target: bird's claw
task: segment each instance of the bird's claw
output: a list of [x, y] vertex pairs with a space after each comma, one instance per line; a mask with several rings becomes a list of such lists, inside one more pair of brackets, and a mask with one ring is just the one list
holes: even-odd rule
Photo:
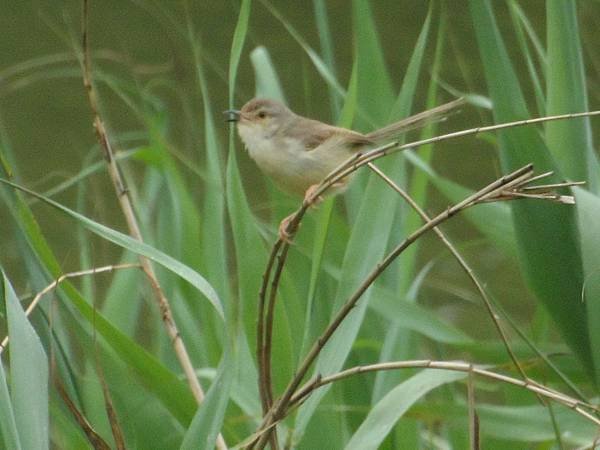
[[282, 220], [279, 226], [278, 231], [278, 235], [280, 240], [288, 244], [291, 244], [292, 237], [296, 230], [296, 228], [292, 229], [289, 228], [292, 221], [295, 215], [296, 214], [291, 214], [293, 215], [288, 216]]
[[306, 190], [303, 202], [306, 207], [311, 206], [315, 206], [323, 201], [323, 197], [321, 195], [315, 196], [315, 194], [318, 190], [320, 185], [315, 184], [312, 185]]

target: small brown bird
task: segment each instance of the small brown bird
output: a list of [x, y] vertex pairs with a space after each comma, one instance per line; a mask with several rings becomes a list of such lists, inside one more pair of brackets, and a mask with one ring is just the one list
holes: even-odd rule
[[[443, 117], [451, 110], [464, 103], [462, 98], [399, 121], [367, 134], [363, 134], [347, 129], [330, 125], [297, 115], [279, 101], [255, 98], [246, 103], [241, 110], [228, 110], [229, 120], [237, 122], [238, 132], [251, 157], [263, 172], [273, 179], [283, 191], [300, 196], [309, 195], [314, 187], [336, 168], [358, 152], [389, 142], [402, 133]], [[287, 217], [280, 226], [280, 236], [286, 238]], [[350, 180], [346, 179], [338, 185], [334, 191], [342, 191]]]

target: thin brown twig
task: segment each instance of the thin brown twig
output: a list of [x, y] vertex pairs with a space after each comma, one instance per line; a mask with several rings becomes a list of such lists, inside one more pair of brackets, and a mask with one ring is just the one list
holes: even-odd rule
[[291, 400], [291, 404], [296, 405], [302, 402], [315, 390], [325, 385], [348, 378], [355, 375], [378, 371], [422, 368], [448, 370], [469, 373], [524, 388], [534, 393], [561, 404], [575, 411], [595, 424], [600, 425], [600, 419], [592, 414], [599, 411], [596, 406], [576, 399], [531, 380], [522, 380], [492, 371], [484, 367], [465, 362], [454, 361], [412, 360], [381, 363], [369, 365], [353, 367], [325, 377], [321, 377], [310, 380], [295, 393]]
[[[283, 266], [279, 265], [274, 275], [270, 292], [270, 296], [267, 308], [266, 318], [265, 347], [265, 382], [268, 388], [269, 402], [269, 408], [272, 403], [271, 360], [273, 327], [274, 323], [274, 314], [276, 291], [276, 287], [279, 283], [280, 278], [283, 271]], [[289, 247], [285, 247], [277, 259], [286, 259]]]
[[[501, 324], [492, 302], [483, 286], [476, 276], [473, 270], [459, 252], [450, 242], [443, 232], [437, 226], [433, 230], [455, 258], [470, 279], [471, 279], [479, 293], [499, 335], [511, 360], [524, 380], [530, 379], [519, 362], [510, 345], [505, 332]], [[368, 163], [368, 167], [378, 175], [410, 205], [424, 221], [430, 221], [429, 217], [412, 198], [400, 187], [384, 173], [372, 163]], [[557, 187], [569, 187], [582, 184], [581, 182], [565, 182], [531, 187], [527, 186], [520, 187], [520, 191], [531, 188], [544, 189], [548, 190]], [[526, 181], [526, 185], [552, 175], [554, 172], [548, 172], [535, 176], [533, 176]], [[495, 199], [490, 199], [485, 201], [492, 201], [516, 199], [517, 197], [500, 196]], [[544, 405], [548, 404], [542, 398], [538, 396], [539, 400]], [[515, 195], [519, 193], [513, 190], [511, 194]], [[544, 198], [553, 200], [552, 196]]]
[[[333, 171], [323, 180], [322, 185], [328, 184], [326, 189], [330, 187], [329, 181], [334, 180], [334, 182], [346, 176], [357, 168], [377, 159], [384, 156], [401, 151], [426, 145], [467, 136], [472, 136], [485, 132], [498, 131], [510, 128], [525, 126], [553, 121], [566, 120], [585, 117], [590, 117], [600, 115], [600, 110], [586, 112], [547, 116], [479, 127], [463, 130], [419, 140], [400, 145], [396, 142], [392, 142], [383, 146], [378, 147], [362, 154], [358, 154], [350, 158]], [[315, 195], [321, 195], [323, 191], [315, 190]]]
[[578, 186], [585, 185], [586, 183], [584, 180], [579, 182], [567, 182], [557, 183], [542, 185], [531, 186], [527, 186], [522, 189], [525, 191], [533, 191], [553, 189], [558, 188]]
[[[593, 414], [599, 411], [598, 407], [589, 403], [575, 399], [541, 384], [531, 379], [523, 380], [515, 378], [489, 370], [487, 366], [458, 361], [411, 360], [380, 363], [370, 365], [356, 366], [325, 377], [317, 375], [299, 388], [290, 400], [290, 410], [298, 407], [316, 390], [326, 385], [354, 376], [371, 372], [410, 369], [431, 369], [457, 371], [479, 376], [503, 383], [509, 384], [523, 388], [535, 394], [556, 402], [571, 409], [596, 425], [600, 425], [600, 419]], [[258, 440], [268, 431], [273, 429], [283, 418], [272, 422], [267, 428], [259, 430], [237, 446], [244, 447]]]
[[[122, 263], [124, 264], [119, 264], [97, 267], [90, 269], [66, 273], [60, 276], [35, 295], [33, 299], [26, 309], [24, 314], [28, 317], [41, 300], [44, 295], [56, 288], [59, 284], [68, 279], [89, 275], [93, 275], [117, 270], [133, 268], [141, 268], [141, 265], [136, 263]], [[8, 344], [9, 340], [7, 335], [0, 344], [0, 355]]]
[[61, 380], [56, 375], [54, 378], [54, 383], [57, 391], [79, 426], [86, 436], [88, 440], [95, 450], [112, 450], [109, 444], [102, 438], [100, 434], [95, 431], [91, 424], [70, 398]]
[[[83, 0], [82, 35], [83, 58], [82, 65], [83, 80], [93, 117], [94, 127], [107, 164], [108, 171], [131, 236], [141, 242], [143, 240], [128, 191], [115, 160], [114, 153], [106, 128], [100, 114], [97, 101], [97, 96], [93, 84], [88, 30], [89, 0]], [[162, 289], [149, 259], [139, 255], [140, 264], [150, 283], [156, 298], [164, 325], [174, 348], [176, 355], [184, 373], [191, 391], [199, 405], [204, 400], [205, 394], [196, 375], [191, 359], [175, 323], [169, 302]], [[218, 450], [225, 450], [227, 447], [220, 433], [216, 442]]]
[[[257, 336], [257, 357], [259, 369], [258, 377], [259, 391], [263, 413], [266, 414], [271, 407], [273, 402], [273, 396], [271, 375], [272, 371], [271, 366], [271, 348], [273, 325], [273, 309], [275, 301], [272, 289], [270, 295], [267, 313], [265, 317], [265, 305], [264, 301], [269, 280], [265, 276], [269, 269], [263, 276], [263, 282], [259, 294], [259, 302], [258, 313]], [[285, 258], [287, 254], [287, 248], [282, 255], [278, 253], [279, 245], [275, 245], [271, 253], [267, 264], [267, 268], [271, 267], [277, 259]], [[278, 450], [279, 448], [277, 433], [273, 433], [270, 437], [270, 441], [272, 450]], [[277, 285], [281, 271], [274, 276], [273, 284]]]
[[476, 409], [475, 390], [473, 376], [473, 372], [469, 372], [468, 377], [467, 384], [468, 412], [469, 422], [469, 426], [470, 446], [471, 450], [480, 450], [479, 427], [479, 418]]
[[[378, 264], [341, 308], [311, 348], [279, 400], [275, 402], [269, 413], [259, 428], [270, 426], [271, 422], [279, 420], [284, 415], [291, 398], [322, 349], [342, 322], [354, 307], [363, 294], [381, 274], [405, 249], [426, 232], [453, 216], [462, 210], [474, 205], [483, 199], [492, 198], [505, 189], [514, 187], [524, 183], [533, 176], [533, 166], [529, 164], [512, 173], [498, 179], [435, 217], [410, 235], [403, 241]], [[272, 432], [267, 432], [261, 436], [258, 442], [252, 443], [251, 448], [256, 444], [257, 449], [263, 449]]]
[[[438, 227], [434, 227], [433, 230], [442, 242], [448, 249], [471, 280], [475, 286], [481, 297], [488, 314], [492, 320], [497, 331], [511, 360], [523, 378], [527, 380], [527, 375], [521, 366], [509, 343], [507, 336], [499, 320], [499, 317], [495, 311], [492, 302], [480, 281], [476, 276], [473, 270], [462, 256], [452, 244], [446, 236]], [[409, 205], [425, 222], [429, 222], [431, 219], [419, 205], [400, 187], [383, 172], [373, 163], [368, 163], [369, 168], [381, 178], [406, 201]]]
[[269, 280], [267, 276], [270, 272], [273, 265], [279, 253], [279, 249], [283, 242], [279, 240], [274, 246], [270, 254], [265, 271], [263, 275], [261, 287], [259, 293], [259, 300], [257, 314], [257, 337], [256, 348], [259, 371], [258, 375], [259, 379], [259, 392], [261, 399], [263, 414], [266, 414], [271, 405], [272, 400], [269, 399], [267, 393], [270, 389], [266, 383], [266, 371], [265, 356], [266, 352], [265, 347], [265, 305], [266, 295], [268, 290]]
[[119, 422], [117, 414], [114, 406], [114, 402], [101, 365], [97, 358], [96, 365], [96, 369], [98, 373], [98, 377], [102, 390], [105, 408], [113, 439], [117, 450], [126, 450], [125, 440], [122, 428]]

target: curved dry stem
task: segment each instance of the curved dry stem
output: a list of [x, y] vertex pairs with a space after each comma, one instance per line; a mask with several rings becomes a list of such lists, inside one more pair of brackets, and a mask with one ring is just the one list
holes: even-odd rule
[[[33, 299], [25, 311], [27, 318], [37, 306], [44, 295], [50, 292], [54, 289], [61, 283], [67, 279], [76, 278], [87, 275], [92, 275], [124, 269], [135, 268], [141, 268], [141, 265], [136, 263], [123, 263], [125, 264], [120, 264], [97, 267], [90, 269], [66, 273], [60, 276], [35, 295]], [[6, 336], [0, 344], [0, 355], [2, 353], [8, 344], [9, 340], [9, 336]]]
[[[411, 234], [381, 261], [366, 278], [342, 307], [309, 351], [279, 400], [273, 406], [270, 412], [263, 421], [260, 428], [269, 427], [273, 422], [281, 419], [285, 414], [291, 398], [324, 346], [357, 303], [364, 293], [392, 262], [410, 245], [425, 233], [464, 209], [483, 201], [498, 197], [506, 192], [524, 185], [533, 177], [533, 166], [529, 164], [522, 168], [497, 180], [443, 212]], [[257, 448], [262, 449], [271, 435], [270, 431], [261, 436], [256, 444]]]
[[[450, 242], [443, 232], [437, 226], [432, 229], [455, 258], [467, 275], [472, 281], [481, 297], [488, 314], [492, 320], [510, 358], [518, 371], [525, 380], [528, 378], [524, 370], [520, 364], [509, 343], [505, 332], [493, 307], [492, 302], [484, 288], [475, 275], [473, 270], [462, 256]], [[381, 178], [406, 201], [409, 205], [425, 222], [430, 222], [430, 218], [411, 197], [392, 180], [376, 166], [372, 163], [368, 163], [368, 167]]]
[[[529, 378], [516, 356], [510, 345], [509, 341], [491, 299], [472, 269], [458, 251], [451, 243], [443, 232], [437, 226], [433, 230], [457, 261], [474, 284], [482, 299], [485, 307], [496, 329], [511, 360], [521, 376], [526, 382]], [[413, 199], [410, 195], [399, 186], [383, 172], [373, 163], [367, 163], [368, 167], [373, 171], [381, 178], [406, 201], [426, 223], [431, 220], [428, 216]], [[580, 182], [565, 182], [544, 185], [532, 186], [526, 186], [521, 189], [524, 191], [535, 191], [550, 198], [555, 195], [547, 193], [550, 189], [566, 187], [583, 184]], [[548, 172], [529, 178], [528, 183], [542, 179], [552, 174], [552, 172]], [[538, 398], [543, 405], [547, 405], [550, 408], [550, 404], [544, 401], [538, 393]], [[575, 390], [576, 395], [583, 399], [581, 393]], [[550, 417], [554, 417], [552, 413], [550, 409]], [[562, 374], [559, 374], [564, 381]], [[566, 383], [570, 388], [570, 383]], [[470, 420], [471, 425], [474, 423]]]
[[[278, 265], [278, 266], [273, 278], [266, 315], [266, 330], [265, 334], [264, 371], [267, 398], [268, 402], [268, 406], [267, 411], [271, 407], [273, 402], [272, 381], [272, 369], [271, 365], [273, 328], [274, 324], [274, 312], [276, 300], [277, 287], [283, 270], [283, 265]], [[280, 260], [285, 259], [289, 250], [289, 246], [285, 246], [282, 250], [277, 259]]]
[[572, 409], [595, 424], [600, 426], [600, 419], [593, 414], [599, 412], [597, 407], [586, 402], [573, 398], [553, 389], [547, 387], [531, 379], [523, 380], [497, 373], [487, 369], [483, 366], [458, 361], [454, 362], [425, 360], [414, 360], [410, 361], [402, 361], [381, 363], [364, 366], [358, 366], [324, 377], [316, 377], [308, 382], [294, 394], [290, 401], [290, 406], [296, 406], [303, 402], [309, 395], [317, 389], [328, 384], [348, 378], [355, 375], [378, 371], [409, 369], [421, 368], [447, 370], [469, 373], [504, 383], [524, 388], [547, 399], [554, 401]]
[[265, 302], [268, 289], [269, 279], [268, 275], [279, 253], [279, 249], [284, 241], [277, 241], [270, 254], [265, 271], [263, 274], [261, 287], [259, 293], [259, 299], [257, 315], [257, 340], [256, 345], [257, 359], [259, 371], [258, 375], [259, 379], [259, 392], [264, 415], [272, 405], [272, 394], [271, 389], [267, 382], [266, 368], [267, 366], [265, 358], [266, 353], [265, 346]]

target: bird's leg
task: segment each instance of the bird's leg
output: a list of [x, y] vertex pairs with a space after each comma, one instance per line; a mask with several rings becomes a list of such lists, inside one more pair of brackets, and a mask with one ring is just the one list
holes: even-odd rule
[[281, 222], [278, 229], [278, 234], [280, 240], [289, 244], [291, 241], [292, 235], [295, 233], [296, 229], [290, 230], [288, 228], [291, 222], [295, 215], [295, 213], [284, 218]]
[[[295, 213], [288, 216], [282, 220], [279, 226], [278, 231], [279, 238], [284, 242], [291, 243], [291, 239], [292, 235], [296, 232], [296, 227], [293, 229], [289, 229], [290, 224], [295, 215]], [[303, 201], [303, 205], [306, 207], [315, 206], [319, 203], [323, 201], [323, 197], [321, 195], [315, 196], [315, 192], [318, 190], [319, 186], [318, 184], [314, 184], [309, 187], [306, 191]]]

